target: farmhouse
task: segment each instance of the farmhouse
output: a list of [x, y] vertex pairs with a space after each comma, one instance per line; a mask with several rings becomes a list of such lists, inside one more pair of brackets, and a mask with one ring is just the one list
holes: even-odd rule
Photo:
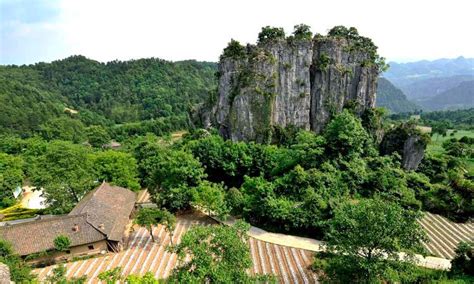
[[[124, 229], [128, 223], [135, 204], [135, 193], [127, 189], [103, 183], [98, 187], [86, 195], [68, 215], [54, 216], [45, 216], [29, 222], [23, 222], [15, 224], [10, 224], [0, 227], [0, 237], [12, 243], [14, 249], [19, 255], [24, 256], [47, 253], [48, 258], [67, 258], [95, 254], [108, 251], [120, 251]], [[63, 252], [57, 252], [54, 248], [54, 239], [60, 235], [67, 236], [71, 242], [69, 249]]]

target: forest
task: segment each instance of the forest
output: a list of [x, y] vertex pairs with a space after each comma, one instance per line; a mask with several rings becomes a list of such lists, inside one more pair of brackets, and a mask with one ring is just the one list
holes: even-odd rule
[[[388, 148], [374, 136], [374, 127], [384, 128], [387, 136], [395, 140], [413, 131], [425, 137], [426, 147], [430, 140], [429, 135], [419, 133], [414, 122], [401, 122], [394, 126], [384, 121], [382, 111], [370, 111], [360, 118], [347, 109], [334, 117], [320, 136], [311, 132], [293, 129], [280, 130], [277, 142], [270, 145], [254, 143], [224, 141], [214, 130], [192, 129], [177, 140], [168, 135], [158, 136], [152, 133], [141, 136], [127, 136], [119, 150], [104, 149], [102, 145], [115, 135], [100, 126], [88, 126], [82, 134], [76, 124], [64, 123], [71, 129], [55, 133], [58, 126], [51, 123], [49, 130], [43, 125], [40, 135], [27, 138], [9, 135], [0, 139], [0, 154], [2, 198], [2, 208], [15, 203], [11, 195], [12, 190], [25, 183], [44, 188], [48, 206], [42, 213], [66, 214], [81, 197], [96, 186], [97, 181], [105, 180], [135, 190], [147, 187], [157, 205], [174, 213], [184, 212], [194, 206], [199, 206], [213, 215], [223, 217], [230, 215], [240, 217], [252, 224], [269, 230], [327, 240], [332, 240], [333, 223], [347, 206], [358, 203], [362, 206], [382, 206], [370, 202], [382, 202], [409, 219], [396, 222], [409, 222], [416, 219], [421, 210], [441, 214], [455, 221], [466, 221], [473, 216], [473, 187], [472, 174], [465, 171], [464, 155], [472, 155], [473, 140], [464, 137], [443, 143], [444, 151], [436, 155], [428, 154], [416, 171], [406, 171], [401, 167], [400, 144], [392, 143]], [[328, 271], [337, 267], [337, 262], [329, 261], [330, 265], [318, 263], [317, 267], [329, 265]], [[423, 273], [414, 271], [410, 277], [422, 277]], [[376, 274], [378, 279], [393, 279], [385, 275]], [[400, 249], [412, 249], [415, 247], [401, 245]], [[397, 274], [396, 279], [409, 276]], [[63, 119], [79, 122], [68, 117]]]
[[[0, 102], [2, 109], [0, 116], [0, 133], [9, 133], [29, 137], [41, 132], [43, 126], [53, 120], [68, 117], [74, 119], [74, 124], [79, 127], [97, 125], [110, 128], [120, 139], [130, 135], [152, 133], [159, 135], [166, 134], [173, 130], [183, 129], [190, 124], [189, 113], [193, 107], [206, 100], [216, 88], [215, 76], [216, 63], [190, 61], [172, 62], [154, 58], [129, 61], [114, 61], [103, 64], [78, 55], [71, 57], [49, 63], [38, 63], [34, 65], [12, 66], [0, 66]], [[63, 126], [56, 121], [56, 125]]]

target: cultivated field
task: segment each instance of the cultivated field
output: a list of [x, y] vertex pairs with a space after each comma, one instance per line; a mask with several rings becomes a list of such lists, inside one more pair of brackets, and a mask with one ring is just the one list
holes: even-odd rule
[[[123, 267], [123, 275], [136, 274], [143, 274], [150, 271], [158, 278], [166, 278], [177, 264], [177, 255], [166, 252], [166, 246], [170, 243], [169, 236], [161, 225], [154, 229], [154, 236], [160, 241], [153, 243], [148, 233], [144, 228], [136, 227], [127, 240], [127, 249], [115, 254], [111, 253], [107, 255], [66, 264], [68, 277], [88, 276], [88, 283], [99, 283], [97, 277], [100, 272], [108, 270], [118, 266]], [[252, 238], [250, 238], [249, 242], [253, 266], [249, 272], [253, 274], [272, 274], [277, 276], [280, 283], [317, 283], [316, 275], [309, 270], [314, 255], [311, 251], [273, 244]], [[474, 241], [474, 224], [456, 224], [438, 215], [426, 213], [420, 223], [428, 234], [430, 241], [425, 246], [431, 254], [448, 259], [453, 257], [456, 245], [461, 241]], [[192, 226], [210, 226], [216, 222], [206, 216], [194, 214], [179, 216], [173, 239], [174, 243], [179, 242], [183, 234]], [[34, 270], [41, 280], [51, 273], [54, 266]], [[137, 202], [146, 202], [150, 199], [147, 191], [141, 191], [137, 198]]]
[[[154, 230], [154, 234], [160, 242], [153, 243], [146, 229], [138, 227], [130, 236], [128, 242], [128, 248], [119, 253], [73, 262], [66, 265], [68, 277], [78, 277], [84, 275], [88, 276], [88, 283], [99, 283], [97, 277], [100, 272], [119, 266], [123, 268], [123, 275], [136, 274], [143, 274], [150, 271], [158, 278], [166, 278], [177, 263], [177, 255], [166, 252], [166, 246], [170, 243], [169, 236], [161, 225]], [[257, 273], [276, 274], [282, 283], [316, 283], [315, 276], [307, 269], [312, 261], [313, 253], [306, 251], [262, 242], [251, 238], [249, 241], [252, 254], [253, 265], [251, 273]], [[182, 236], [193, 225], [207, 226], [212, 225], [214, 221], [205, 216], [186, 215], [179, 217], [173, 238], [174, 243], [178, 242]], [[51, 274], [53, 266], [35, 270], [40, 280], [44, 280], [46, 276]]]
[[420, 223], [427, 233], [430, 241], [424, 245], [430, 253], [436, 256], [451, 259], [454, 257], [455, 253], [454, 251], [458, 243], [462, 241], [474, 241], [474, 223], [467, 223], [463, 224], [455, 223], [439, 215], [429, 213], [425, 211], [425, 215]]

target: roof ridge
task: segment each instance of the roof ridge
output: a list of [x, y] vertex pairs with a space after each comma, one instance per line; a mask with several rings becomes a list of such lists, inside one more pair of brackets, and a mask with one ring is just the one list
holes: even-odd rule
[[85, 220], [87, 224], [88, 224], [96, 230], [106, 237], [107, 237], [107, 234], [97, 227], [90, 221], [89, 220], [88, 218], [89, 214], [87, 213], [85, 213], [86, 217]]
[[33, 224], [49, 222], [54, 221], [56, 221], [60, 219], [64, 220], [65, 219], [69, 219], [81, 217], [85, 217], [85, 221], [87, 222], [87, 213], [82, 213], [80, 214], [70, 215], [66, 214], [60, 215], [53, 215], [52, 217], [46, 218], [41, 218], [37, 220], [33, 220], [29, 222], [25, 222], [13, 224], [7, 224], [3, 226], [0, 226], [0, 230], [8, 228], [16, 227], [17, 226]]

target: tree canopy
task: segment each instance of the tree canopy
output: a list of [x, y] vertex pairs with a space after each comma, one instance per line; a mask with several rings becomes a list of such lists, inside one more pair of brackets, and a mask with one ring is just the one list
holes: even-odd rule
[[[374, 283], [378, 281], [396, 281], [401, 279], [393, 279], [392, 273], [397, 271], [401, 274], [410, 269], [411, 257], [415, 253], [423, 250], [422, 242], [426, 240], [424, 233], [417, 220], [420, 216], [418, 213], [405, 210], [395, 203], [386, 202], [379, 199], [370, 200], [362, 200], [357, 203], [346, 202], [337, 207], [333, 217], [329, 222], [329, 231], [327, 235], [327, 242], [328, 250], [331, 254], [328, 265], [323, 268], [327, 277], [341, 283], [348, 281], [355, 283]], [[407, 253], [403, 257], [400, 252]]]

